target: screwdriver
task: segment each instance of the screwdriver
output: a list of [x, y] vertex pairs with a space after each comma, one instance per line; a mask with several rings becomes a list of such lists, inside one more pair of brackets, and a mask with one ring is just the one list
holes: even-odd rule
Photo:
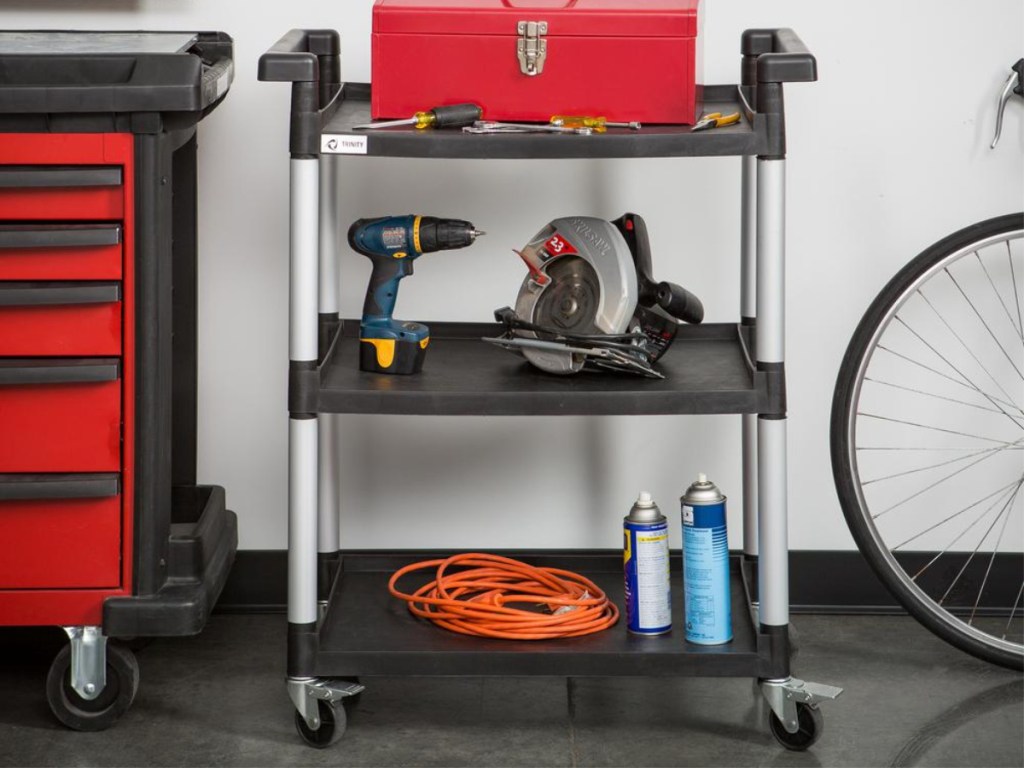
[[354, 126], [355, 130], [367, 130], [403, 126], [413, 126], [417, 129], [459, 127], [471, 125], [482, 117], [482, 108], [476, 104], [466, 103], [447, 106], [441, 106], [425, 111], [416, 112], [412, 118], [373, 123]]
[[634, 130], [638, 130], [642, 127], [640, 122], [612, 122], [601, 116], [578, 116], [556, 115], [551, 117], [550, 124], [556, 126], [574, 128], [589, 128], [598, 133], [604, 133], [609, 128], [628, 128]]

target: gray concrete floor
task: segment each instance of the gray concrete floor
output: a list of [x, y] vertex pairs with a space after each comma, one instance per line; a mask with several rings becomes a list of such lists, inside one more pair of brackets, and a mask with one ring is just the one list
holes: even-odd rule
[[285, 617], [219, 615], [198, 638], [158, 640], [138, 653], [142, 682], [134, 705], [111, 731], [75, 734], [56, 724], [44, 700], [45, 673], [61, 637], [20, 630], [0, 632], [0, 765], [35, 766], [323, 765], [358, 766], [1024, 766], [1024, 682], [1021, 675], [984, 664], [950, 648], [906, 617], [799, 616], [794, 619], [799, 645], [793, 672], [804, 679], [842, 685], [846, 693], [824, 708], [825, 728], [821, 741], [807, 753], [785, 752], [767, 732], [765, 708], [747, 680], [679, 679], [371, 679], [342, 741], [321, 752], [303, 746], [294, 730], [291, 706], [283, 689]]

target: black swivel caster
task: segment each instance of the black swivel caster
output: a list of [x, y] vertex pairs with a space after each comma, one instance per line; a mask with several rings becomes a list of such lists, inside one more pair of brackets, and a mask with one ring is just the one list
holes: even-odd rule
[[770, 709], [768, 717], [770, 730], [775, 739], [785, 748], [792, 751], [805, 751], [818, 741], [823, 732], [824, 725], [823, 716], [819, 708], [798, 701], [797, 706], [798, 729], [796, 733], [789, 733], [785, 728], [781, 720]]
[[311, 729], [304, 718], [299, 712], [295, 711], [295, 723], [297, 731], [306, 744], [315, 748], [322, 749], [329, 747], [341, 739], [347, 727], [347, 717], [344, 705], [339, 702], [329, 702], [318, 699], [317, 704], [320, 721], [320, 727], [315, 730]]
[[86, 700], [71, 685], [71, 648], [68, 644], [57, 654], [48, 672], [46, 686], [47, 701], [56, 718], [67, 727], [80, 731], [100, 731], [111, 727], [130, 707], [137, 693], [140, 675], [137, 660], [129, 649], [109, 642], [106, 647], [106, 685], [94, 700]]

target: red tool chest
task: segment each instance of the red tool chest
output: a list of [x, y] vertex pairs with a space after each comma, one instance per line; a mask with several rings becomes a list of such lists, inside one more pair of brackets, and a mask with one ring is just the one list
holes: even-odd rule
[[109, 727], [130, 705], [138, 685], [138, 667], [129, 649], [107, 638], [188, 635], [200, 632], [227, 578], [237, 546], [237, 524], [220, 487], [196, 484], [197, 297], [197, 124], [221, 102], [233, 78], [233, 44], [223, 33], [0, 32], [0, 584], [0, 626], [63, 626], [71, 642], [55, 658], [46, 682], [49, 707], [63, 724], [85, 731]]
[[372, 65], [372, 117], [400, 118], [437, 105], [471, 102], [481, 105], [485, 119], [546, 121], [554, 114], [599, 115], [614, 121], [693, 124], [701, 102], [700, 0], [377, 0], [373, 10]]

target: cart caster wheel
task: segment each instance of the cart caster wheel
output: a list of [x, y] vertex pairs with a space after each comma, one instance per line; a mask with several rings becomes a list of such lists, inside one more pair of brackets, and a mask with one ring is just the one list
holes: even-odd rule
[[69, 728], [80, 731], [98, 731], [107, 729], [115, 723], [133, 703], [138, 689], [140, 673], [137, 660], [129, 649], [108, 642], [106, 650], [106, 685], [98, 697], [91, 701], [83, 698], [72, 688], [70, 671], [71, 651], [70, 645], [65, 645], [55, 658], [48, 672], [46, 686], [47, 701], [53, 713], [60, 722]]
[[769, 711], [769, 728], [776, 741], [788, 750], [795, 751], [805, 751], [819, 740], [824, 728], [823, 716], [819, 708], [811, 706], [802, 702], [797, 702], [798, 729], [797, 733], [789, 733], [774, 712]]
[[344, 706], [339, 703], [331, 703], [321, 700], [316, 702], [321, 723], [319, 728], [315, 730], [310, 729], [305, 719], [299, 712], [295, 711], [295, 723], [297, 731], [307, 745], [320, 749], [327, 748], [340, 740], [346, 730], [347, 718]]

